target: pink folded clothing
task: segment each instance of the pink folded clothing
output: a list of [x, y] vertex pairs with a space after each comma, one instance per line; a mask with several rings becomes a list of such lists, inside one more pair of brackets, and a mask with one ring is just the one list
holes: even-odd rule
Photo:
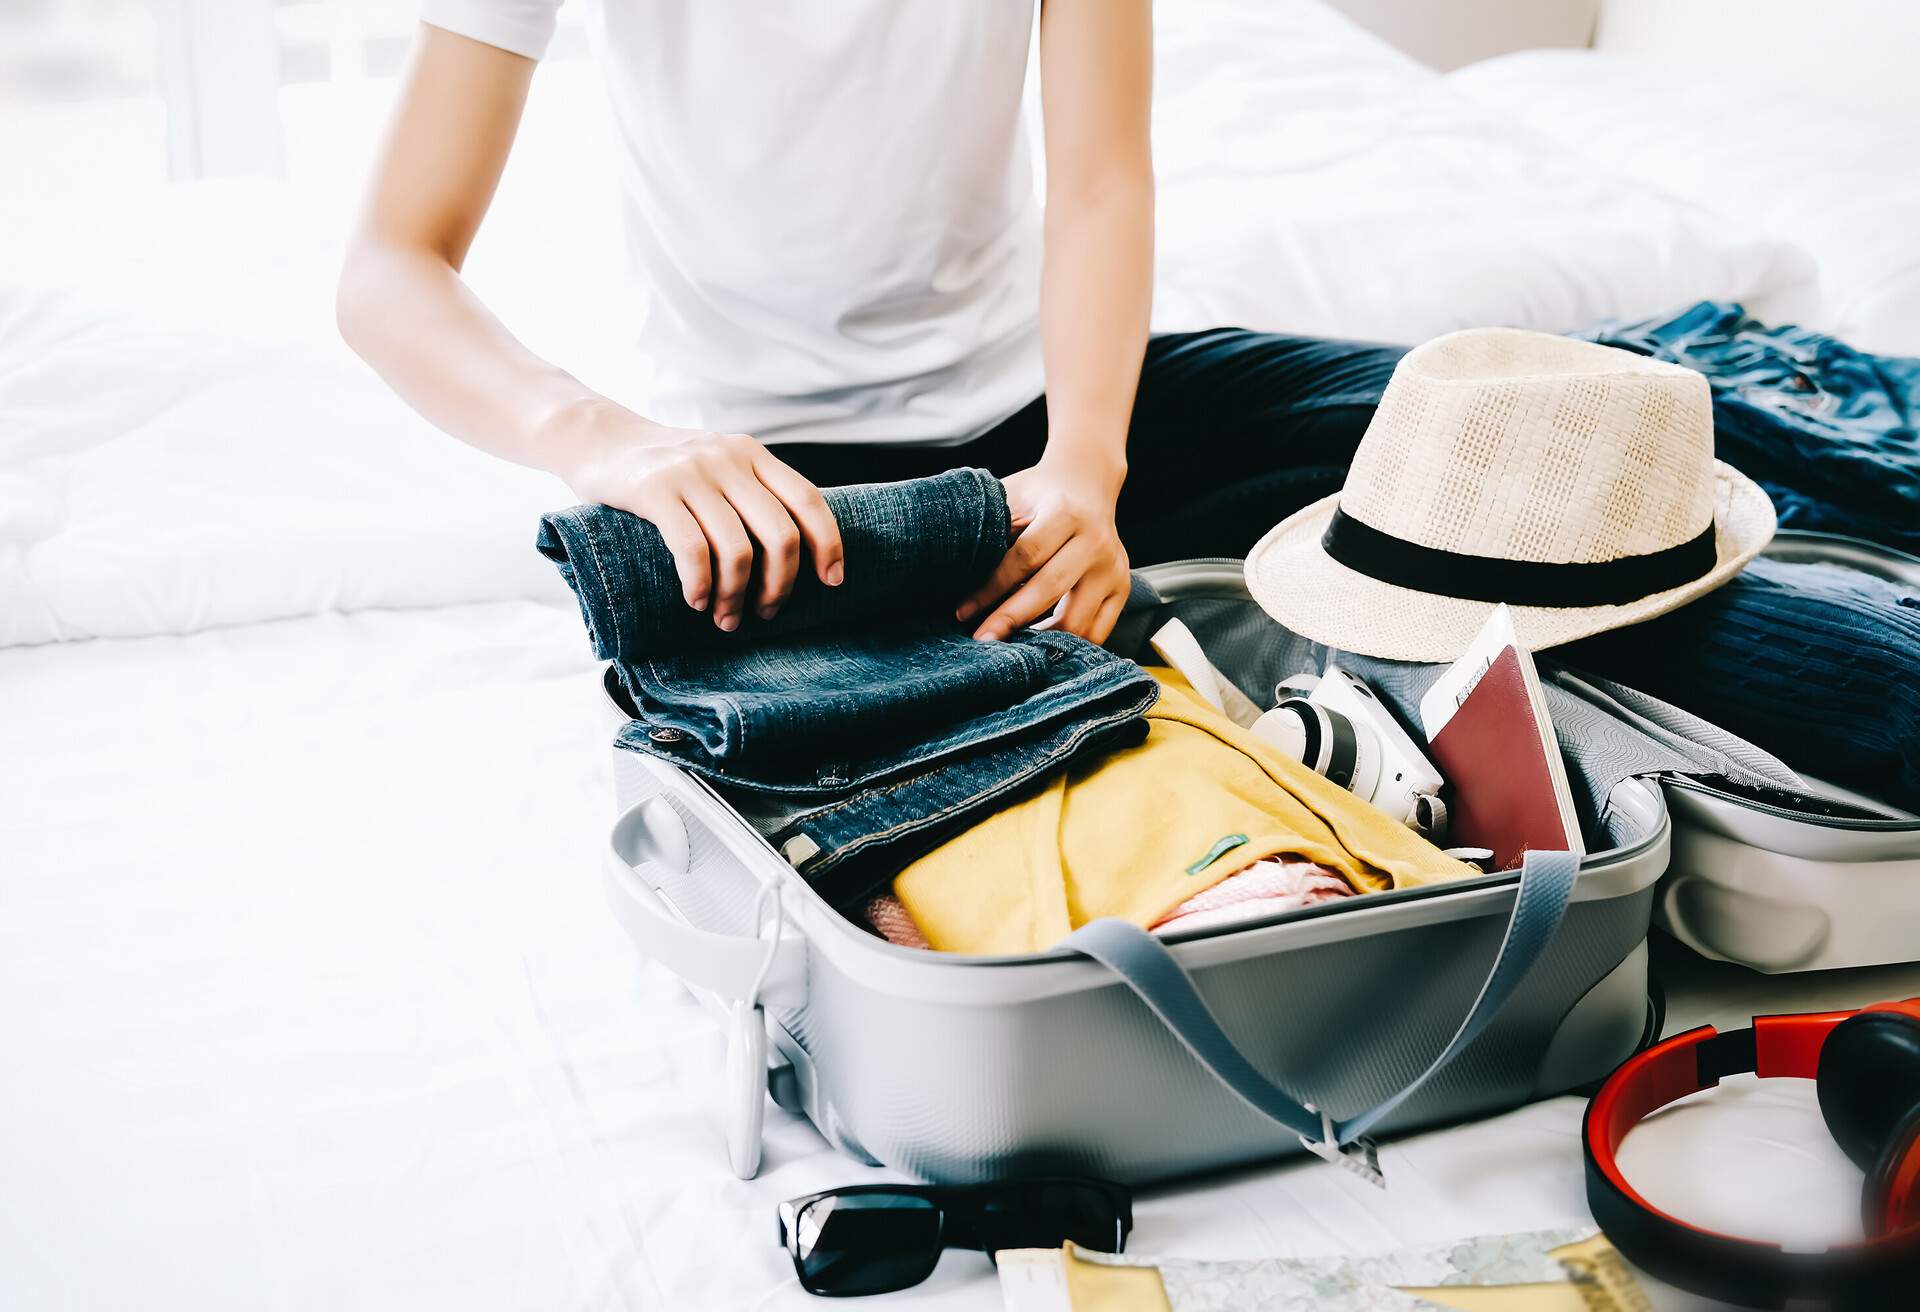
[[1351, 896], [1353, 891], [1339, 875], [1315, 863], [1292, 857], [1282, 856], [1258, 861], [1181, 903], [1150, 927], [1155, 933], [1229, 924]]
[[926, 949], [930, 948], [930, 944], [904, 904], [890, 890], [876, 895], [868, 902], [865, 914], [869, 927], [889, 942], [897, 946]]
[[[1353, 892], [1340, 876], [1314, 863], [1297, 858], [1281, 856], [1258, 861], [1188, 899], [1150, 926], [1155, 933], [1230, 924], [1350, 896]], [[929, 943], [905, 906], [889, 891], [874, 896], [866, 906], [865, 917], [869, 927], [887, 941], [898, 946], [926, 949]]]

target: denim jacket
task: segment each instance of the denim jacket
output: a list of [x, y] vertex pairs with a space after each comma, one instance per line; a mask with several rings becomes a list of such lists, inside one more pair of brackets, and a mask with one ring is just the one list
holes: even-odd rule
[[976, 642], [955, 624], [952, 607], [996, 566], [1012, 537], [1003, 487], [985, 471], [964, 469], [925, 479], [824, 490], [845, 548], [845, 582], [833, 589], [804, 574], [772, 622], [751, 615], [730, 635], [684, 603], [671, 556], [653, 524], [607, 506], [579, 507], [543, 516], [537, 545], [573, 587], [597, 655], [612, 661], [637, 714], [616, 743], [681, 766], [717, 787], [831, 901], [844, 904], [872, 892], [898, 868], [980, 813], [1052, 773], [1080, 753], [1138, 741], [1157, 689], [1140, 667], [1070, 634], [1024, 631], [1003, 642]]

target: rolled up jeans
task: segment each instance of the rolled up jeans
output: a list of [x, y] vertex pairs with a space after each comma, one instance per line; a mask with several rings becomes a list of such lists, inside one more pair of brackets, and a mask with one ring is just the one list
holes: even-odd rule
[[842, 531], [846, 580], [835, 589], [804, 575], [774, 620], [750, 616], [730, 635], [684, 603], [671, 553], [652, 524], [620, 510], [586, 505], [542, 517], [537, 545], [574, 589], [596, 654], [612, 662], [637, 714], [616, 745], [677, 764], [714, 784], [831, 901], [844, 904], [865, 896], [910, 860], [977, 816], [1085, 753], [1138, 741], [1157, 688], [1139, 667], [1071, 634], [1021, 631], [1002, 642], [975, 642], [953, 620], [953, 607], [996, 566], [1013, 537], [1003, 486], [983, 470], [961, 469], [922, 479], [828, 489], [823, 493]]

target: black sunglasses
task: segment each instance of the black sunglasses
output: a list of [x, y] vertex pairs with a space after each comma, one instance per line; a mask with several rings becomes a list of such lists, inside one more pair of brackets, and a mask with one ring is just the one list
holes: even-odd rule
[[855, 1185], [793, 1199], [779, 1205], [780, 1243], [789, 1250], [803, 1288], [815, 1295], [852, 1296], [891, 1292], [918, 1284], [932, 1273], [944, 1248], [966, 1248], [993, 1254], [1008, 1248], [1057, 1248], [1067, 1239], [1088, 1250], [1122, 1252], [1132, 1224], [1130, 1192], [1123, 1186], [1098, 1179], [1059, 1177], [961, 1187], [898, 1185]]

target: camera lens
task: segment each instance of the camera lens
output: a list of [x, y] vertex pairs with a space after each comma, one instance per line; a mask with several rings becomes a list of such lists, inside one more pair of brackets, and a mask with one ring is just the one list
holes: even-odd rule
[[1330, 708], [1320, 707], [1327, 727], [1327, 754], [1325, 764], [1319, 771], [1332, 782], [1351, 791], [1354, 786], [1355, 772], [1360, 752], [1355, 725], [1347, 716]]

